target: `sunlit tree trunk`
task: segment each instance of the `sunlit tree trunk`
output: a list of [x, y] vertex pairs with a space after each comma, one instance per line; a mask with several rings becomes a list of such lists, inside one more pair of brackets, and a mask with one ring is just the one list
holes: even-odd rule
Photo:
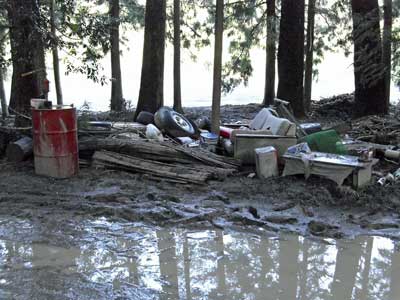
[[59, 57], [58, 48], [55, 18], [55, 0], [50, 0], [50, 18], [51, 28], [52, 38], [54, 39], [54, 43], [52, 47], [53, 66], [54, 72], [54, 77], [56, 92], [57, 99], [57, 103], [58, 105], [62, 105], [63, 103], [63, 99], [61, 83], [60, 72]]
[[142, 111], [146, 111], [154, 113], [164, 104], [163, 92], [164, 74], [165, 35], [166, 23], [166, 0], [146, 0], [145, 19], [145, 32], [143, 56], [140, 91], [138, 103], [136, 111], [135, 118]]
[[313, 73], [313, 68], [314, 46], [314, 37], [315, 15], [315, 0], [309, 0], [308, 3], [307, 31], [306, 54], [305, 70], [304, 87], [304, 100], [305, 110], [308, 111], [310, 110], [312, 93]]
[[216, 5], [215, 30], [214, 62], [213, 81], [212, 107], [212, 115], [211, 119], [212, 127], [212, 132], [219, 135], [220, 121], [220, 109], [221, 101], [222, 65], [223, 41], [223, 33], [224, 27], [223, 23], [224, 19], [224, 0], [217, 0]]
[[[16, 0], [7, 2], [7, 10], [10, 27], [11, 53], [13, 64], [13, 70], [15, 78], [14, 93], [16, 110], [21, 113], [26, 114], [30, 114], [30, 99], [39, 96], [42, 92], [41, 88], [45, 74], [44, 55], [44, 51], [42, 39], [40, 31], [38, 27], [40, 15], [39, 11], [38, 2], [34, 0]], [[15, 126], [26, 126], [30, 125], [30, 121], [24, 118], [17, 116]]]
[[[2, 111], [2, 115], [3, 121], [8, 115], [8, 111], [6, 97], [4, 83], [4, 71], [0, 66], [0, 100]], [[0, 46], [2, 48], [4, 47], [6, 36], [7, 33], [6, 33], [5, 29], [0, 29], [0, 36], [1, 40], [0, 43], [3, 43]]]
[[120, 42], [119, 37], [120, 15], [120, 5], [119, 0], [110, 0], [109, 4], [110, 6], [110, 16], [112, 24], [111, 29], [110, 35], [111, 53], [111, 69], [112, 73], [111, 100], [111, 111], [122, 111], [124, 107], [124, 103], [122, 85], [121, 65], [120, 60]]
[[9, 107], [11, 109], [15, 110], [16, 108], [16, 78], [14, 68], [13, 70], [11, 80], [10, 94]]
[[8, 110], [6, 100], [5, 90], [4, 85], [3, 70], [0, 69], [0, 99], [2, 112], [2, 116], [3, 120], [7, 118], [8, 114]]
[[174, 84], [174, 103], [173, 107], [175, 111], [182, 113], [183, 111], [182, 107], [181, 94], [181, 45], [180, 30], [181, 32], [180, 26], [181, 16], [180, 18], [181, 11], [180, 4], [180, 0], [174, 0], [174, 80], [173, 78]]
[[280, 29], [278, 55], [278, 73], [279, 79], [277, 97], [283, 100], [289, 101], [293, 109], [295, 116], [304, 118], [305, 114], [303, 100], [304, 57], [304, 13], [305, 5], [304, 0], [282, 0], [281, 5], [281, 12]]
[[277, 34], [276, 29], [276, 19], [277, 21], [276, 13], [276, 9], [275, 0], [267, 0], [267, 36], [266, 59], [266, 76], [264, 97], [263, 106], [268, 106], [274, 104], [275, 92], [275, 78], [276, 74], [275, 70], [276, 58], [276, 38]]
[[357, 117], [374, 114], [387, 114], [388, 108], [385, 98], [385, 91], [384, 78], [385, 70], [382, 61], [382, 45], [380, 33], [380, 21], [378, 0], [352, 0], [353, 31], [354, 51], [354, 67], [355, 89], [355, 106], [354, 115]]
[[385, 70], [385, 98], [386, 106], [389, 107], [390, 101], [391, 74], [391, 57], [392, 35], [392, 0], [384, 0], [384, 16], [383, 39], [383, 51], [382, 55], [383, 59], [383, 63]]

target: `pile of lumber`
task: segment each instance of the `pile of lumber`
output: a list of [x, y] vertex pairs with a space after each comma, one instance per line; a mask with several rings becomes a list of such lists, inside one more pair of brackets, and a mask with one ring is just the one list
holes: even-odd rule
[[93, 163], [96, 167], [100, 167], [112, 169], [146, 174], [152, 178], [174, 182], [185, 183], [194, 183], [199, 184], [211, 179], [221, 180], [236, 172], [240, 165], [239, 161], [229, 158], [217, 155], [208, 151], [197, 148], [188, 148], [168, 142], [159, 143], [142, 139], [137, 140], [111, 139], [101, 139], [92, 138], [80, 141], [79, 150], [86, 153], [93, 152]]

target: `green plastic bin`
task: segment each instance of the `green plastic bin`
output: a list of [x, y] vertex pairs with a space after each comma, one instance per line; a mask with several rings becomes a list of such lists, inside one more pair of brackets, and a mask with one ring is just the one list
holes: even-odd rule
[[347, 150], [343, 144], [339, 136], [335, 130], [331, 129], [331, 130], [322, 131], [315, 133], [309, 135], [301, 139], [301, 142], [307, 142], [307, 143], [312, 151], [315, 151], [329, 153], [344, 155], [348, 154]]

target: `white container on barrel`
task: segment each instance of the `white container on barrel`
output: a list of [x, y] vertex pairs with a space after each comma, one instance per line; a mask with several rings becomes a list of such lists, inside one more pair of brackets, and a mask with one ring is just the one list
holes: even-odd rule
[[262, 179], [277, 176], [279, 175], [278, 162], [278, 153], [276, 149], [272, 146], [260, 148], [255, 149], [256, 168], [257, 176]]

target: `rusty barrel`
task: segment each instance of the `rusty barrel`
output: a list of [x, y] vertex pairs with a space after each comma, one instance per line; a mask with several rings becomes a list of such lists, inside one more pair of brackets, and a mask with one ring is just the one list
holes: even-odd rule
[[36, 174], [48, 176], [56, 178], [68, 178], [77, 174], [79, 169], [78, 145], [77, 136], [77, 126], [76, 109], [72, 107], [64, 108], [57, 107], [56, 109], [32, 109], [32, 114], [34, 149], [34, 161]]

